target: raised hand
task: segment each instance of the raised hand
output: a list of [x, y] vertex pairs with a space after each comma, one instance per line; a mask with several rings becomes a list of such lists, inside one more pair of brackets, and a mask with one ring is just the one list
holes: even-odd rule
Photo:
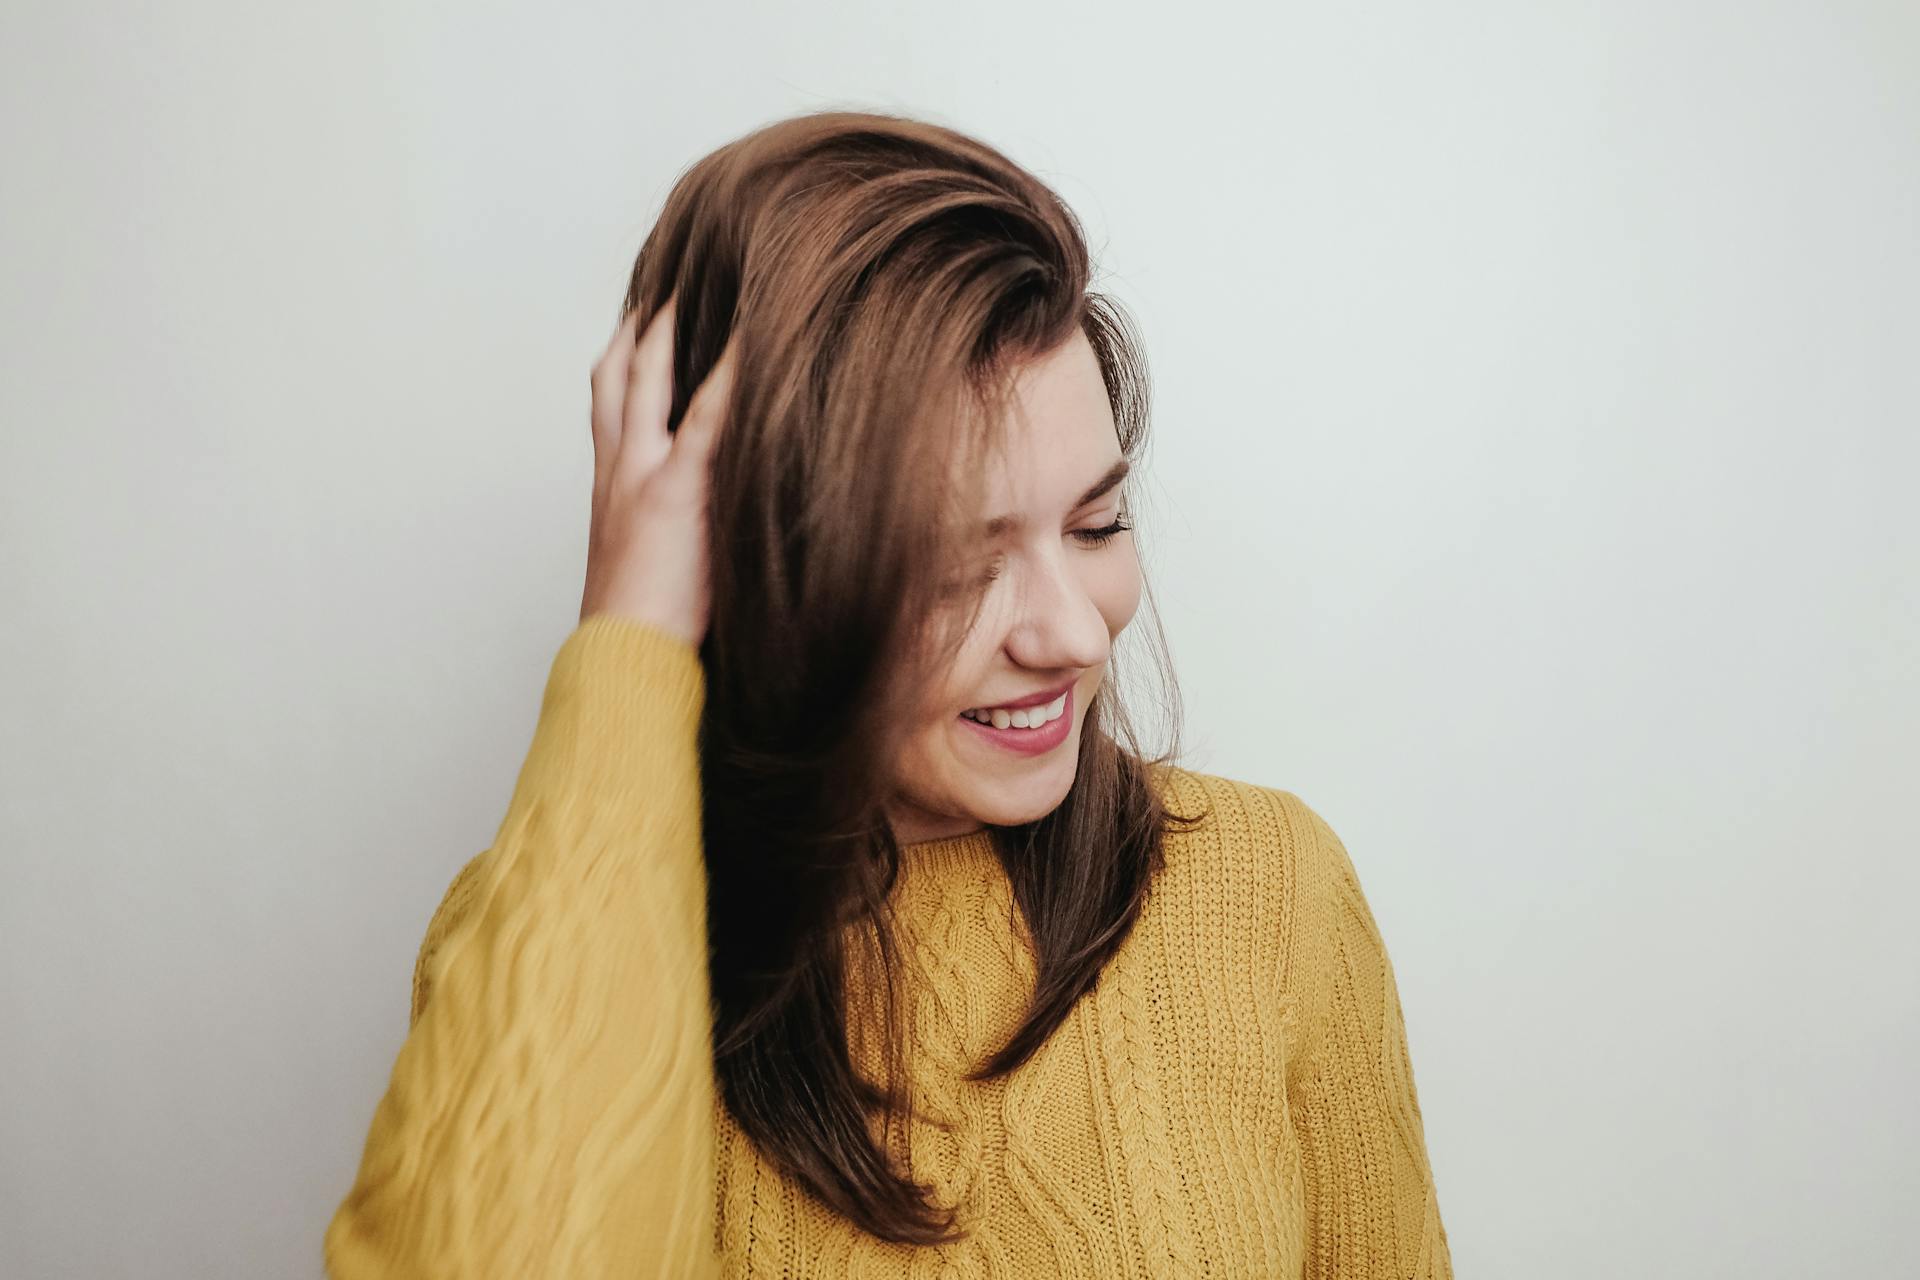
[[668, 298], [636, 342], [638, 311], [627, 312], [592, 372], [591, 426], [595, 455], [589, 547], [580, 618], [606, 612], [654, 624], [699, 646], [710, 618], [710, 573], [707, 536], [711, 456], [726, 416], [736, 351], [732, 341], [695, 393], [679, 429], [669, 434], [675, 297]]

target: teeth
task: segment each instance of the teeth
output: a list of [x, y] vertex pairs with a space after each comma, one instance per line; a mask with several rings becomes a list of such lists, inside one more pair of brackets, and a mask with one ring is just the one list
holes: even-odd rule
[[966, 717], [1004, 729], [1009, 727], [1026, 729], [1042, 727], [1063, 714], [1067, 695], [1064, 691], [1058, 698], [1043, 706], [1008, 710], [1003, 708], [983, 709], [971, 709], [962, 713]]

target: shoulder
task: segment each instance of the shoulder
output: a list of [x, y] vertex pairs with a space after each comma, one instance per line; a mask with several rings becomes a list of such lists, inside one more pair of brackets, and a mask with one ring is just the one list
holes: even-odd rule
[[1305, 992], [1322, 984], [1339, 918], [1357, 916], [1371, 926], [1355, 868], [1339, 835], [1319, 810], [1289, 788], [1180, 767], [1165, 770], [1162, 794], [1172, 812], [1201, 818], [1189, 831], [1173, 830], [1168, 837], [1168, 870], [1228, 914], [1249, 921], [1274, 953], [1283, 986]]
[[[1224, 885], [1223, 903], [1246, 903], [1264, 948], [1253, 960], [1275, 976], [1283, 1001], [1296, 1005], [1305, 1017], [1304, 1033], [1311, 1055], [1337, 1031], [1342, 1003], [1368, 1023], [1399, 1017], [1397, 988], [1390, 954], [1357, 869], [1340, 835], [1320, 812], [1291, 790], [1186, 770], [1171, 779], [1170, 798], [1205, 804], [1213, 814], [1202, 828], [1168, 842], [1181, 841], [1189, 876], [1211, 878]], [[1231, 888], [1236, 879], [1249, 887]]]
[[1299, 889], [1307, 879], [1327, 877], [1345, 860], [1345, 848], [1327, 820], [1300, 795], [1286, 788], [1172, 765], [1162, 774], [1162, 794], [1170, 811], [1201, 819], [1190, 831], [1175, 831], [1170, 840], [1204, 847], [1228, 862], [1288, 881], [1291, 889]]

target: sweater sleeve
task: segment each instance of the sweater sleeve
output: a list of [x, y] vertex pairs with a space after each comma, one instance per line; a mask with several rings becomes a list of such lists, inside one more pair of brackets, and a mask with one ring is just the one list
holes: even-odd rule
[[1450, 1252], [1433, 1179], [1399, 996], [1390, 958], [1344, 844], [1318, 813], [1287, 792], [1294, 848], [1295, 926], [1300, 931], [1306, 1065], [1291, 1105], [1306, 1185], [1306, 1280], [1452, 1280]]
[[399, 1277], [719, 1277], [714, 1238], [714, 1105], [698, 737], [707, 686], [696, 649], [671, 633], [634, 620], [598, 614], [580, 623], [555, 655], [528, 754], [493, 845], [460, 871], [430, 925], [415, 968], [411, 1026], [374, 1114], [356, 1179], [325, 1233], [324, 1264], [332, 1280], [388, 1280]]

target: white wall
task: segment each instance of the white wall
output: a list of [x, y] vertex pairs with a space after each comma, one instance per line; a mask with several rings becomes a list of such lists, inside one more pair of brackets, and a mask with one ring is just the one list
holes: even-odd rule
[[1298, 791], [1341, 831], [1360, 868], [1397, 966], [1440, 1193], [1460, 1274], [1487, 1277], [1896, 1275], [1908, 1262], [1920, 1150], [1917, 733], [1920, 722], [1920, 371], [1920, 10], [1902, 2], [1294, 5], [441, 5], [9, 4], [0, 23], [6, 279], [0, 311], [0, 1274], [22, 1277], [318, 1276], [321, 1230], [349, 1183], [404, 1026], [413, 949], [448, 877], [492, 838], [527, 742], [548, 662], [576, 613], [590, 465], [585, 386], [635, 251], [676, 171], [718, 143], [781, 114], [833, 104], [907, 109], [979, 133], [1050, 178], [1089, 223], [1107, 278], [1144, 324], [1159, 391], [1145, 538], [1190, 706], [1194, 765]]

